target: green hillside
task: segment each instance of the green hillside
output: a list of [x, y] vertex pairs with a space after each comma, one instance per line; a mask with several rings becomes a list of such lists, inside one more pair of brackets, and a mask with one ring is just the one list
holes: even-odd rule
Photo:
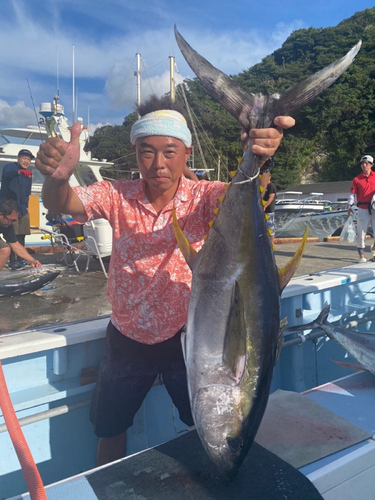
[[[292, 130], [286, 133], [282, 145], [275, 158], [276, 165], [273, 172], [273, 179], [279, 190], [307, 181], [327, 181], [350, 180], [359, 172], [359, 159], [364, 152], [375, 156], [375, 7], [357, 13], [334, 27], [319, 29], [312, 28], [295, 31], [285, 42], [282, 47], [256, 65], [232, 78], [249, 92], [273, 93], [282, 91], [341, 57], [362, 38], [363, 45], [353, 64], [336, 83], [296, 116], [297, 124]], [[198, 81], [194, 79], [185, 82], [185, 92], [205, 155], [208, 168], [217, 169], [219, 155], [221, 159], [221, 179], [227, 178], [226, 165], [231, 170], [236, 168], [237, 158], [241, 153], [239, 138], [239, 125], [228, 113], [209, 96]], [[91, 140], [90, 147], [98, 158], [105, 157], [109, 160], [121, 157], [122, 168], [136, 165], [128, 140], [130, 128], [137, 116], [133, 114], [126, 117], [123, 126], [107, 126], [97, 130]], [[195, 167], [203, 165], [195, 147]], [[182, 100], [182, 88], [178, 87], [175, 94]]]

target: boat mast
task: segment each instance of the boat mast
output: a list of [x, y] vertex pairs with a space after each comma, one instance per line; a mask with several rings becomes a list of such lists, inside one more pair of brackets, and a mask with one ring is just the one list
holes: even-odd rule
[[[141, 103], [141, 73], [140, 69], [141, 61], [141, 55], [140, 53], [136, 53], [137, 63], [137, 69], [135, 73], [134, 71], [134, 74], [137, 78], [137, 105], [138, 107]], [[139, 112], [138, 114], [138, 118], [140, 118]]]

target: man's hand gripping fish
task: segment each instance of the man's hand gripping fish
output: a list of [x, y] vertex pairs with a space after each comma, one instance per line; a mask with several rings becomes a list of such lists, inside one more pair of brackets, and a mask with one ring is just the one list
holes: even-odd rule
[[[282, 343], [280, 341], [280, 294], [294, 273], [302, 256], [307, 234], [293, 258], [282, 271], [277, 269], [263, 211], [258, 177], [260, 160], [247, 144], [241, 163], [211, 228], [202, 250], [197, 255], [184, 236], [175, 217], [174, 226], [179, 245], [193, 273], [186, 337], [183, 340], [191, 408], [196, 428], [205, 449], [223, 476], [230, 477], [235, 474], [250, 449], [266, 408], [274, 369]], [[360, 47], [361, 41], [343, 58], [288, 90], [282, 95], [250, 95], [191, 48], [175, 28], [176, 39], [187, 62], [213, 98], [220, 102], [246, 129], [271, 127], [275, 116], [291, 115], [308, 103], [330, 85], [349, 67]]]

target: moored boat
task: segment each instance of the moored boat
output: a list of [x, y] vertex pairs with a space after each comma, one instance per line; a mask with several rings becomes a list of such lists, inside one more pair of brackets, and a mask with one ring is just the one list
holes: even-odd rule
[[[0, 183], [3, 166], [8, 163], [17, 161], [18, 152], [23, 148], [28, 148], [35, 157], [39, 149], [39, 144], [55, 133], [69, 143], [70, 137], [70, 130], [63, 106], [59, 104], [56, 96], [52, 103], [41, 103], [40, 108], [41, 119], [38, 126], [31, 126], [23, 128], [8, 128], [0, 129]], [[33, 161], [30, 168], [33, 174], [32, 191], [29, 201], [30, 222], [32, 229], [32, 234], [26, 237], [26, 245], [36, 245], [49, 244], [48, 240], [41, 240], [42, 230], [50, 230], [51, 226], [46, 218], [47, 211], [44, 207], [40, 196], [44, 179], [42, 175], [35, 167]], [[91, 157], [91, 152], [86, 152], [85, 148], [88, 138], [87, 128], [82, 125], [82, 132], [80, 138], [80, 158], [76, 169], [69, 182], [73, 186], [87, 186], [103, 179], [102, 170], [113, 166], [112, 162], [100, 161]], [[85, 234], [95, 237], [99, 246], [103, 248], [102, 256], [111, 255], [112, 233], [108, 221], [100, 219], [84, 226]]]

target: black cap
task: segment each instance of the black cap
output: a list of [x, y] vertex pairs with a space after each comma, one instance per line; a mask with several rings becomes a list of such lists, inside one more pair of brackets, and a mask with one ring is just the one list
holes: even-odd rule
[[34, 159], [34, 155], [27, 149], [21, 149], [18, 154], [18, 156], [28, 156], [32, 159]]

